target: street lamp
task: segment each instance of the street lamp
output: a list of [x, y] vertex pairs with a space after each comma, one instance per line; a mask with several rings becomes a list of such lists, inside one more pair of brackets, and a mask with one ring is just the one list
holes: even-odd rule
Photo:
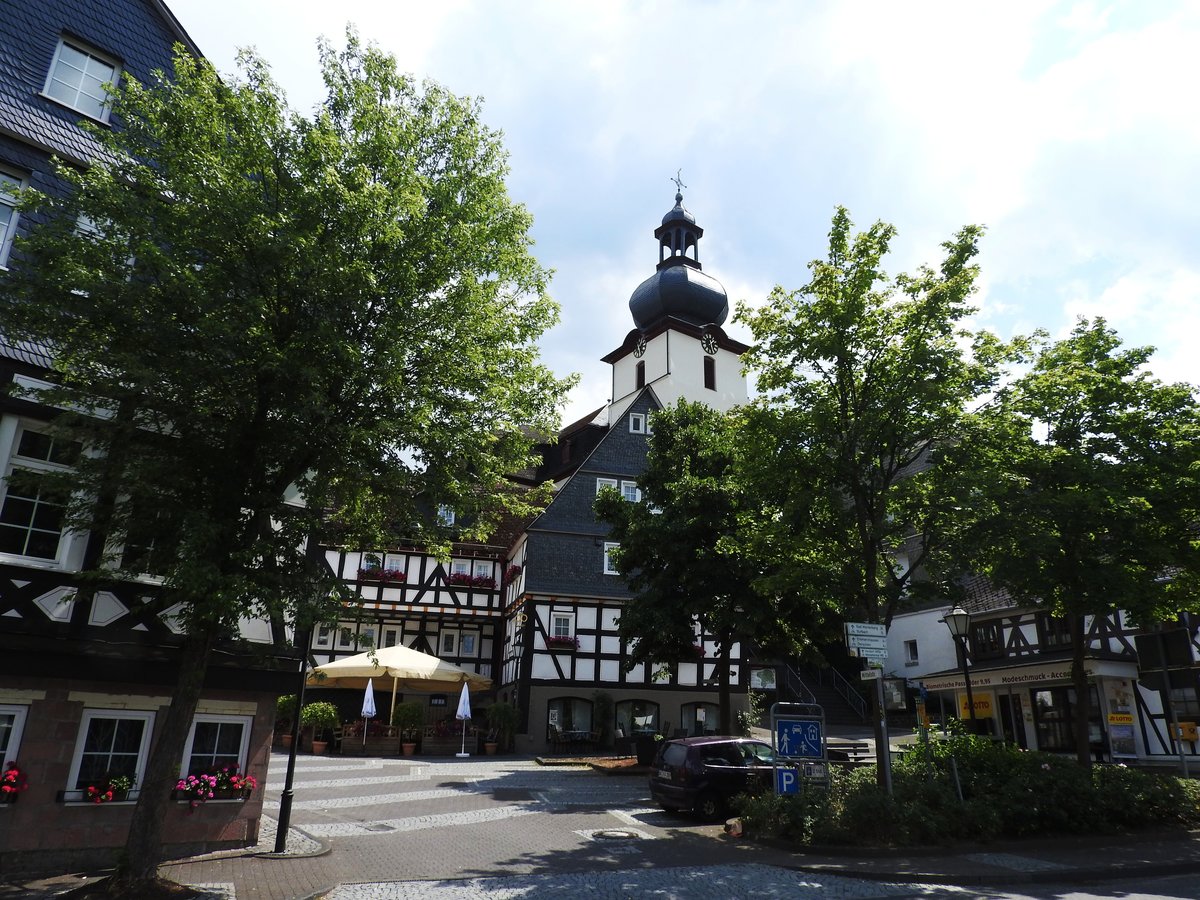
[[977, 733], [977, 722], [967, 662], [967, 638], [970, 628], [970, 614], [960, 606], [956, 606], [947, 613], [941, 621], [946, 624], [955, 640], [957, 649], [959, 653], [963, 673], [972, 733]]

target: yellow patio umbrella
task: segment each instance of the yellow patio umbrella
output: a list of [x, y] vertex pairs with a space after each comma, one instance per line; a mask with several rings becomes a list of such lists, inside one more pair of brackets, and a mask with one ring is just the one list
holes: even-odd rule
[[465, 684], [469, 691], [477, 692], [491, 689], [491, 679], [468, 671], [438, 658], [402, 645], [397, 645], [349, 656], [314, 668], [309, 675], [307, 684], [314, 687], [340, 687], [364, 689], [371, 678], [390, 678], [392, 683], [392, 714], [395, 707], [398, 690], [437, 692], [450, 692]]

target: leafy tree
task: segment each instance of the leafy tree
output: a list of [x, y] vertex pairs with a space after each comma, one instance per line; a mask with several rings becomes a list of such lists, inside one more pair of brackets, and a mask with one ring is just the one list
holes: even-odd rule
[[759, 520], [752, 550], [772, 571], [773, 589], [807, 597], [810, 609], [831, 605], [843, 619], [889, 624], [903, 599], [927, 587], [917, 578], [946, 518], [958, 502], [947, 487], [948, 473], [931, 464], [941, 446], [957, 438], [971, 406], [995, 383], [1005, 348], [988, 335], [969, 335], [963, 328], [978, 271], [972, 263], [981, 229], [967, 226], [946, 244], [942, 266], [889, 279], [880, 266], [896, 229], [880, 222], [855, 237], [847, 211], [839, 208], [833, 217], [828, 257], [810, 263], [811, 280], [797, 291], [777, 287], [761, 310], [740, 307], [738, 317], [750, 326], [756, 342], [744, 359], [763, 394], [748, 414], [746, 434], [747, 483], [767, 513]]
[[829, 597], [844, 617], [889, 624], [902, 599], [915, 589], [939, 521], [957, 501], [948, 489], [949, 475], [930, 464], [941, 448], [959, 437], [971, 405], [995, 384], [1006, 348], [987, 334], [970, 335], [960, 324], [973, 310], [969, 303], [978, 269], [972, 263], [981, 229], [969, 226], [943, 246], [947, 254], [940, 268], [888, 279], [880, 266], [895, 229], [880, 222], [852, 239], [849, 215], [840, 207], [833, 218], [828, 259], [810, 262], [811, 282], [794, 292], [777, 287], [760, 311], [743, 306], [738, 317], [750, 326], [756, 342], [745, 358], [764, 394], [748, 414], [745, 435], [748, 483], [766, 506], [756, 541], [758, 552], [773, 564], [777, 580], [820, 601]]
[[718, 412], [703, 404], [680, 401], [677, 406], [656, 413], [645, 470], [639, 479], [644, 503], [630, 503], [612, 488], [600, 491], [596, 503], [597, 516], [611, 526], [613, 539], [621, 544], [615, 562], [634, 594], [622, 611], [618, 628], [631, 649], [625, 667], [695, 660], [696, 626], [716, 639], [721, 733], [731, 733], [730, 652], [740, 642], [792, 647], [803, 638], [803, 623], [783, 610], [784, 600], [776, 595], [759, 596], [754, 588], [761, 571], [755, 559], [745, 553], [737, 535], [754, 512], [739, 477], [738, 446], [739, 423], [736, 415]]
[[[205, 63], [179, 53], [172, 78], [161, 74], [144, 86], [126, 78], [113, 103], [120, 129], [92, 128], [105, 153], [87, 170], [58, 169], [73, 189], [64, 197], [30, 195], [24, 205], [40, 223], [19, 246], [19, 262], [0, 284], [0, 314], [7, 337], [35, 342], [52, 350], [56, 386], [39, 399], [86, 415], [64, 415], [59, 425], [88, 448], [70, 481], [72, 523], [102, 534], [93, 546], [139, 545], [138, 523], [154, 515], [171, 551], [160, 555], [164, 608], [182, 603], [181, 674], [143, 781], [118, 889], [134, 895], [156, 874], [163, 816], [213, 647], [247, 614], [294, 617], [298, 602], [329, 593], [302, 546], [328, 516], [346, 540], [377, 541], [386, 527], [418, 534], [421, 511], [446, 502], [465, 512], [521, 508], [527, 497], [504, 488], [504, 474], [528, 464], [529, 441], [521, 426], [552, 433], [558, 404], [569, 382], [556, 379], [537, 360], [535, 341], [556, 319], [558, 309], [546, 294], [548, 274], [530, 254], [530, 216], [505, 193], [506, 158], [499, 135], [481, 124], [478, 104], [398, 73], [394, 59], [348, 35], [346, 49], [320, 48], [327, 96], [310, 118], [291, 112], [263, 62], [245, 53], [238, 76], [224, 81]], [[94, 553], [89, 562], [100, 571], [122, 566], [121, 557]]]
[[1192, 386], [1160, 383], [1146, 369], [1152, 348], [1126, 348], [1103, 319], [1080, 320], [1068, 338], [1050, 343], [1042, 334], [1029, 371], [999, 392], [996, 403], [981, 413], [982, 433], [989, 437], [989, 452], [976, 457], [984, 465], [970, 507], [973, 517], [952, 546], [962, 559], [1021, 600], [1068, 620], [1073, 646], [1072, 676], [1076, 695], [1075, 736], [1079, 763], [1090, 766], [1085, 618], [1123, 614], [1144, 625], [1175, 618], [1183, 610], [1196, 609], [1200, 598], [1200, 414]]

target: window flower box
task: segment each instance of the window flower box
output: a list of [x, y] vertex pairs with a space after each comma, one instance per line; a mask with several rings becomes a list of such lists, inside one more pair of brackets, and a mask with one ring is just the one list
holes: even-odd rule
[[495, 581], [493, 577], [487, 576], [475, 576], [465, 573], [451, 573], [446, 579], [448, 584], [458, 586], [464, 586], [476, 588], [491, 589], [495, 588]]
[[357, 573], [358, 580], [366, 582], [395, 583], [406, 583], [406, 572], [399, 569], [368, 567], [370, 568], [360, 568]]
[[574, 637], [563, 637], [546, 637], [546, 645], [548, 649], [563, 650], [577, 650], [579, 646], [578, 638]]
[[703, 644], [694, 644], [692, 647], [692, 653], [695, 658], [700, 659], [704, 658], [706, 654]]
[[121, 775], [108, 776], [92, 785], [87, 786], [83, 793], [83, 799], [95, 805], [113, 802], [121, 802], [129, 799], [129, 793], [133, 786], [134, 780], [131, 776]]
[[236, 764], [205, 772], [188, 775], [178, 781], [172, 793], [173, 799], [188, 802], [190, 810], [210, 800], [224, 800], [245, 801], [257, 786], [257, 781], [253, 775], [242, 775]]
[[510, 584], [514, 582], [519, 576], [522, 570], [522, 566], [515, 564], [508, 566], [504, 573], [504, 582]]

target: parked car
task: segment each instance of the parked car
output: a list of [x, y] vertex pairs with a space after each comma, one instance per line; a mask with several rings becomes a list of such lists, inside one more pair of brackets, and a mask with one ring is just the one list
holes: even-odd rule
[[658, 751], [649, 784], [652, 797], [665, 810], [691, 810], [706, 820], [717, 820], [726, 815], [731, 797], [743, 793], [755, 794], [772, 788], [774, 753], [770, 745], [761, 741], [736, 736], [703, 736], [664, 741]]

